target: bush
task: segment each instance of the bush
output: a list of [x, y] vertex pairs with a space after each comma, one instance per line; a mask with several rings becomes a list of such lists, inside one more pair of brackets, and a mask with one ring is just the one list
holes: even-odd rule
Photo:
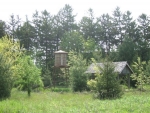
[[87, 86], [92, 90], [96, 90], [97, 81], [96, 83], [96, 81], [91, 79], [91, 81], [90, 79], [87, 83]]
[[74, 91], [81, 91], [79, 92], [86, 90], [87, 88], [87, 77], [85, 73], [87, 67], [86, 65], [86, 61], [81, 54], [78, 54], [78, 55], [73, 52], [70, 52], [69, 55], [69, 62], [71, 66], [70, 69], [70, 81], [71, 89]]
[[14, 81], [18, 78], [16, 70], [17, 70], [16, 66], [16, 62], [18, 58], [22, 55], [23, 52], [21, 51], [24, 49], [20, 48], [20, 44], [17, 41], [13, 42], [15, 41], [8, 36], [5, 36], [0, 39], [0, 99], [9, 97], [11, 94], [11, 90], [13, 86]]
[[12, 80], [11, 73], [12, 75], [10, 68], [11, 68], [11, 64], [7, 62], [3, 56], [3, 55], [0, 54], [0, 99], [2, 99], [10, 97], [11, 93], [12, 85]]
[[145, 61], [141, 61], [141, 59], [142, 58], [138, 57], [137, 62], [133, 62], [133, 66], [132, 64], [135, 74], [134, 72], [131, 76], [132, 80], [135, 80], [136, 82], [136, 84], [135, 84], [139, 90], [143, 91], [144, 89], [143, 88], [147, 83], [148, 78], [145, 73], [145, 69], [146, 63]]
[[73, 68], [71, 71], [71, 89], [76, 92], [77, 91], [81, 91], [79, 92], [86, 90], [87, 88], [87, 84], [86, 86], [87, 80], [87, 78], [83, 71], [83, 70], [78, 67], [79, 68]]
[[42, 69], [42, 74], [41, 75], [44, 86], [45, 87], [51, 87], [52, 85], [51, 73], [50, 73], [49, 69]]

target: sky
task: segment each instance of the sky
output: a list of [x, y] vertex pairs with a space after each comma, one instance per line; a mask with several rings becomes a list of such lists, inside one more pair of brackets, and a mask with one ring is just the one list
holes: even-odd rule
[[10, 17], [11, 14], [18, 15], [19, 15], [22, 20], [25, 20], [25, 16], [28, 15], [29, 19], [30, 19], [35, 11], [35, 10], [40, 11], [42, 11], [46, 9], [51, 14], [53, 15], [58, 13], [59, 10], [65, 6], [65, 4], [69, 4], [73, 9], [73, 14], [77, 14], [76, 20], [80, 20], [82, 17], [87, 15], [87, 12], [89, 8], [92, 8], [94, 12], [95, 17], [98, 17], [105, 13], [107, 13], [112, 14], [112, 13], [115, 9], [118, 6], [122, 12], [124, 12], [128, 10], [132, 12], [132, 15], [134, 19], [137, 19], [139, 15], [140, 15], [143, 13], [147, 14], [149, 17], [150, 13], [150, 0], [0, 0], [0, 20], [9, 21]]

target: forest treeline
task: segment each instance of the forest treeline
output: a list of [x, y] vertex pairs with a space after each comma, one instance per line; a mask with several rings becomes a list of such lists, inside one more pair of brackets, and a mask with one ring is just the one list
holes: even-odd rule
[[101, 50], [103, 58], [107, 55], [109, 56], [111, 60], [116, 61], [126, 61], [130, 64], [138, 58], [136, 57], [141, 57], [141, 61], [146, 61], [150, 60], [150, 51], [149, 47], [150, 31], [150, 21], [149, 17], [145, 14], [141, 14], [136, 20], [134, 20], [130, 11], [122, 12], [118, 6], [111, 14], [103, 14], [98, 17], [94, 17], [94, 11], [91, 9], [88, 10], [88, 16], [83, 16], [81, 20], [77, 22], [75, 19], [76, 15], [73, 15], [73, 10], [71, 6], [66, 4], [56, 15], [51, 15], [51, 13], [44, 9], [42, 12], [35, 11], [30, 21], [26, 15], [26, 21], [22, 23], [20, 16], [11, 15], [9, 23], [4, 20], [0, 20], [0, 37], [7, 35], [11, 36], [15, 40], [19, 40], [22, 46], [27, 50], [27, 54], [31, 56], [34, 60], [37, 66], [41, 67], [44, 70], [48, 69], [49, 71], [54, 65], [54, 52], [60, 49], [64, 50], [68, 52], [72, 50], [82, 53], [84, 53], [84, 57], [88, 59], [94, 56], [95, 52]]

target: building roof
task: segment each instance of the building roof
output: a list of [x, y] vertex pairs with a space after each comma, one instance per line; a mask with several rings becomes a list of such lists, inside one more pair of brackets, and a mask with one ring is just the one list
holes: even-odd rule
[[[133, 73], [132, 69], [130, 67], [127, 62], [128, 61], [122, 61], [120, 62], [113, 62], [114, 67], [115, 65], [115, 70], [114, 71], [120, 74], [122, 73], [125, 68], [126, 68], [131, 72], [129, 73]], [[93, 63], [88, 67], [88, 68], [86, 72], [84, 73], [96, 73], [97, 70], [95, 69], [97, 65], [98, 66], [103, 67], [103, 63], [95, 63], [97, 64]]]
[[55, 54], [59, 53], [58, 54], [62, 53], [63, 54], [64, 53], [65, 54], [69, 53], [61, 50], [58, 51], [55, 51]]

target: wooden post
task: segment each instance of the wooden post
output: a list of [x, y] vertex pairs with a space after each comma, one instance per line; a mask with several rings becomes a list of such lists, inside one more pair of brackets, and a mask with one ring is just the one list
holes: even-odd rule
[[128, 74], [128, 87], [130, 90], [130, 74]]

